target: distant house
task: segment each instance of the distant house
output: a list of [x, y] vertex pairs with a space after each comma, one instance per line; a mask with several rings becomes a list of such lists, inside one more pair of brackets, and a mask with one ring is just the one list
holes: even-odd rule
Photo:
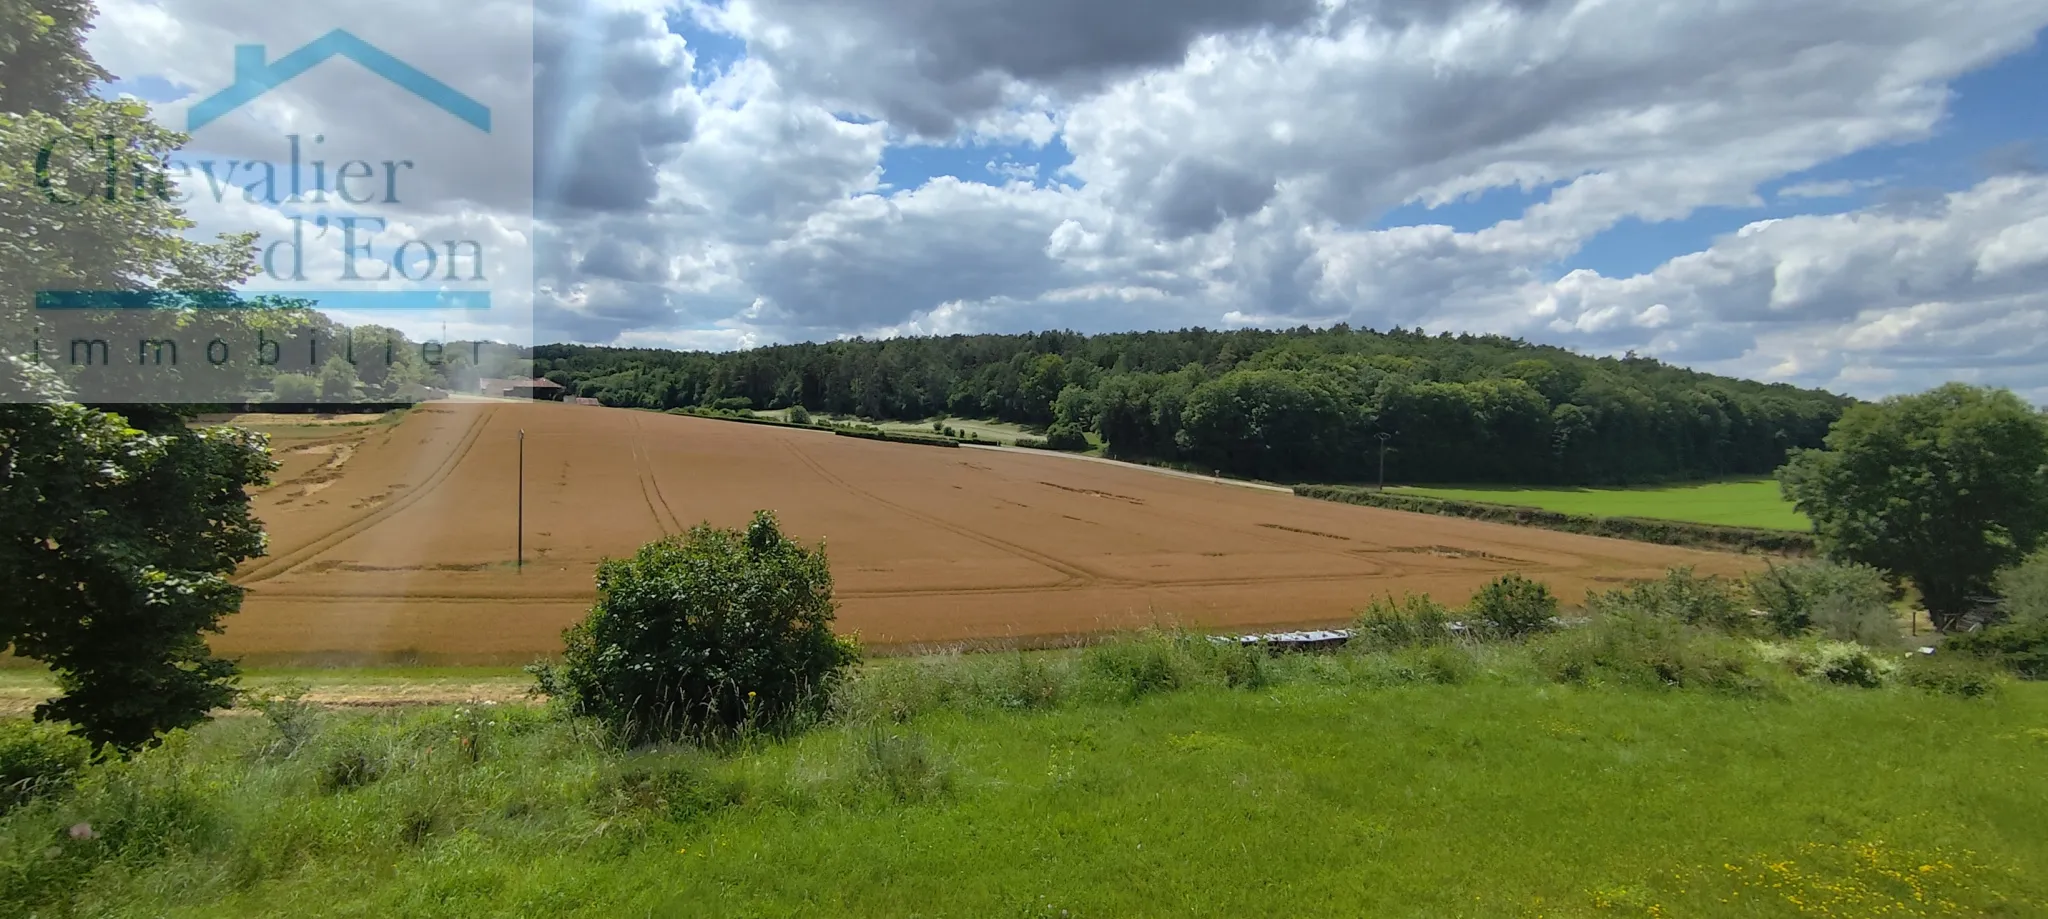
[[542, 378], [524, 379], [502, 379], [484, 378], [479, 381], [479, 394], [492, 397], [556, 400], [561, 398], [565, 390], [561, 385]]

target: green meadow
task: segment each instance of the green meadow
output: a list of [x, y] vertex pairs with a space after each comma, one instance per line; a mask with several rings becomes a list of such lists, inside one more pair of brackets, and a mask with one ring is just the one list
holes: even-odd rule
[[1511, 486], [1415, 487], [1391, 488], [1394, 492], [1447, 499], [1527, 506], [1573, 514], [1654, 518], [1720, 525], [1806, 531], [1811, 523], [1782, 498], [1775, 480], [1757, 479], [1661, 486], [1625, 487], [1533, 487]]
[[1567, 635], [1555, 646], [1486, 645], [1280, 657], [1248, 672], [1183, 641], [1140, 640], [1083, 651], [884, 660], [864, 665], [827, 722], [782, 737], [750, 736], [717, 748], [618, 749], [592, 722], [515, 704], [344, 713], [282, 706], [179, 733], [129, 764], [91, 767], [74, 792], [34, 801], [0, 818], [0, 902], [6, 915], [228, 917], [710, 916], [1039, 917], [1557, 917], [2048, 916], [2048, 686], [2008, 683], [1987, 699], [1936, 694], [1888, 679], [1874, 689], [1796, 678], [1755, 656], [1739, 681], [1708, 675], [1698, 688], [1556, 683], [1543, 662], [1576, 647]]

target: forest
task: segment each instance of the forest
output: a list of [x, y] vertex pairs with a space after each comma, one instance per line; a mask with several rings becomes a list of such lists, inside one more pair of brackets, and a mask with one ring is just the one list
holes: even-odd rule
[[1079, 446], [1093, 432], [1111, 456], [1289, 482], [1372, 481], [1384, 442], [1387, 481], [1595, 484], [1642, 483], [1771, 473], [1793, 448], [1816, 447], [1852, 399], [1827, 392], [1714, 376], [1634, 355], [1598, 358], [1506, 337], [1354, 329], [1341, 324], [1327, 329], [1170, 331], [1088, 335], [1071, 332], [966, 335], [779, 345], [725, 354], [556, 344], [535, 348], [533, 372], [607, 405], [656, 409], [718, 405], [833, 413], [913, 422], [936, 417], [990, 418], [1043, 427], [1053, 442]]

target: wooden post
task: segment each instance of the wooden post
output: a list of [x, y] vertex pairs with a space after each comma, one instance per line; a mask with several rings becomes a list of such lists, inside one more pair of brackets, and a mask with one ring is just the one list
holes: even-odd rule
[[516, 571], [523, 571], [523, 450], [524, 432], [522, 428], [518, 435], [517, 496], [516, 538], [517, 544], [515, 566]]

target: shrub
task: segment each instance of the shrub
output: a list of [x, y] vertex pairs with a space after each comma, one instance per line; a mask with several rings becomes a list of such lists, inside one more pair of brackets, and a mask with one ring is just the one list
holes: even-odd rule
[[1978, 631], [1951, 635], [1942, 644], [1943, 650], [1966, 655], [1998, 665], [2024, 679], [2035, 680], [2048, 679], [2048, 616], [2011, 620], [1985, 627]]
[[1750, 618], [1739, 600], [1733, 584], [1716, 576], [1697, 577], [1689, 566], [1669, 569], [1663, 579], [1640, 582], [1629, 587], [1590, 596], [1587, 605], [1595, 613], [1606, 615], [1624, 611], [1634, 611], [1675, 620], [1684, 624], [1732, 633], [1743, 633], [1751, 628]]
[[273, 377], [269, 402], [285, 404], [304, 404], [318, 402], [321, 394], [320, 382], [317, 378], [305, 374], [285, 373]]
[[1078, 425], [1063, 422], [1051, 425], [1046, 431], [1045, 444], [1050, 449], [1063, 451], [1082, 452], [1090, 448], [1084, 432]]
[[831, 686], [858, 656], [854, 643], [833, 636], [832, 579], [823, 548], [809, 549], [783, 536], [772, 513], [759, 510], [744, 531], [699, 524], [682, 537], [651, 542], [630, 559], [603, 561], [597, 574], [597, 601], [587, 618], [566, 631], [564, 663], [547, 682], [566, 695], [574, 711], [598, 717], [633, 742], [685, 735], [726, 735], [742, 727], [779, 728], [823, 711]]
[[785, 413], [785, 419], [788, 423], [800, 425], [810, 425], [814, 422], [811, 414], [803, 405], [797, 405], [789, 408]]
[[1562, 683], [1582, 685], [1616, 684], [1649, 687], [1695, 688], [1740, 695], [1759, 695], [1769, 693], [1772, 687], [1755, 672], [1756, 658], [1738, 641], [1670, 617], [1632, 609], [1614, 610], [1585, 626], [1548, 635], [1533, 646], [1535, 661], [1546, 678]]
[[933, 421], [930, 428], [936, 433], [950, 433], [943, 421]]
[[2002, 688], [2000, 675], [1996, 669], [1981, 661], [1938, 656], [1916, 655], [1902, 670], [1902, 680], [1906, 685], [1931, 693], [1969, 698], [1983, 698], [1997, 696]]
[[0, 814], [40, 797], [70, 789], [92, 755], [91, 743], [55, 724], [9, 719], [0, 722]]
[[752, 412], [754, 405], [752, 399], [744, 397], [724, 397], [710, 403], [709, 407], [715, 410], [728, 412], [743, 413]]
[[1852, 642], [1821, 639], [1792, 643], [1758, 642], [1758, 650], [1763, 657], [1782, 663], [1794, 674], [1803, 678], [1832, 684], [1873, 688], [1889, 682], [1901, 668], [1896, 661], [1873, 653], [1864, 645]]
[[1558, 608], [1558, 601], [1544, 584], [1529, 579], [1516, 572], [1502, 576], [1487, 584], [1472, 599], [1468, 609], [1473, 616], [1486, 621], [1496, 634], [1511, 638], [1516, 638], [1550, 629]]
[[1398, 601], [1389, 596], [1375, 599], [1362, 611], [1354, 622], [1350, 644], [1367, 651], [1382, 651], [1444, 642], [1451, 638], [1449, 610], [1426, 595], [1406, 594]]
[[1837, 641], [1854, 641], [1876, 647], [1897, 645], [1899, 627], [1889, 605], [1891, 587], [1880, 570], [1868, 566], [1827, 562], [1805, 562], [1787, 565], [1773, 565], [1747, 579], [1748, 590], [1773, 633], [1791, 638], [1812, 631]]
[[2019, 564], [2000, 573], [1995, 582], [2000, 599], [1999, 610], [2004, 622], [2048, 622], [2048, 550], [2030, 556]]

